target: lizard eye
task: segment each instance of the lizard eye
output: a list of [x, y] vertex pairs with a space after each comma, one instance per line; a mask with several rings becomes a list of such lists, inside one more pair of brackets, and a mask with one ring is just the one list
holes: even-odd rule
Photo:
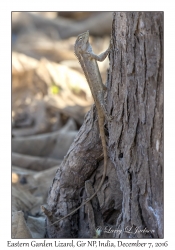
[[79, 40], [82, 40], [82, 37], [79, 37]]

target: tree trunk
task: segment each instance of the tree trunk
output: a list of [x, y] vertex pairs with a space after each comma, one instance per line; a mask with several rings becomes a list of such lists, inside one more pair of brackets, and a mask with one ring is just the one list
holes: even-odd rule
[[[50, 225], [57, 219], [66, 215], [81, 204], [86, 195], [90, 195], [98, 187], [103, 171], [103, 161], [99, 158], [102, 152], [102, 146], [100, 140], [96, 110], [94, 106], [86, 116], [83, 124], [76, 138], [70, 148], [54, 178], [48, 199], [48, 208], [50, 215], [47, 219], [47, 227], [48, 237], [55, 238], [83, 238], [87, 237], [116, 238], [163, 238], [163, 12], [118, 12], [114, 13], [112, 29], [113, 49], [110, 55], [110, 66], [107, 85], [108, 90], [106, 104], [108, 112], [114, 116], [113, 121], [105, 124], [108, 153], [108, 170], [104, 184], [94, 199], [71, 216], [54, 225]], [[101, 235], [97, 235], [97, 229], [101, 229]]]

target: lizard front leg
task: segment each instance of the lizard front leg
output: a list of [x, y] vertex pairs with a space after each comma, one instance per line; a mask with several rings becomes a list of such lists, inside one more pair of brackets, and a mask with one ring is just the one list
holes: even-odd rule
[[99, 55], [94, 54], [93, 51], [87, 51], [87, 53], [91, 59], [94, 59], [98, 61], [103, 61], [107, 56], [110, 52], [112, 48], [112, 43], [110, 42], [109, 48], [105, 51], [103, 52]]
[[92, 52], [87, 52], [87, 53], [91, 59], [95, 59], [97, 61], [102, 61], [106, 58], [110, 51], [110, 49], [107, 49], [107, 50], [99, 55], [97, 55]]

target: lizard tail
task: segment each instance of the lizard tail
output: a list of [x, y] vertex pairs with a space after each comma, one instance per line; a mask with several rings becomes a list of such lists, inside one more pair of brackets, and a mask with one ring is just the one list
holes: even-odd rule
[[107, 149], [105, 137], [104, 126], [104, 116], [99, 116], [98, 119], [100, 135], [103, 149], [104, 159], [104, 167], [103, 174], [102, 178], [98, 187], [92, 196], [90, 197], [85, 201], [78, 207], [74, 210], [65, 216], [61, 218], [50, 225], [53, 225], [61, 221], [62, 220], [63, 220], [73, 214], [83, 206], [87, 203], [93, 198], [95, 197], [97, 193], [100, 189], [104, 181], [106, 176], [107, 166]]
[[[93, 193], [92, 198], [95, 196], [100, 189], [104, 182], [106, 176], [107, 166], [107, 148], [105, 136], [104, 123], [105, 120], [103, 114], [101, 117], [99, 114], [98, 120], [99, 126], [99, 130], [102, 144], [104, 159], [104, 165], [102, 178], [98, 187], [94, 194]], [[97, 113], [100, 114], [100, 112]]]

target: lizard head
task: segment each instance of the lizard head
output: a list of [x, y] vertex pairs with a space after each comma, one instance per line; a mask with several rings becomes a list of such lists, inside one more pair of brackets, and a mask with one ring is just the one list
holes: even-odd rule
[[75, 50], [75, 53], [80, 53], [84, 51], [86, 51], [87, 48], [89, 44], [89, 30], [79, 35], [78, 36], [75, 43], [75, 48], [74, 46]]

